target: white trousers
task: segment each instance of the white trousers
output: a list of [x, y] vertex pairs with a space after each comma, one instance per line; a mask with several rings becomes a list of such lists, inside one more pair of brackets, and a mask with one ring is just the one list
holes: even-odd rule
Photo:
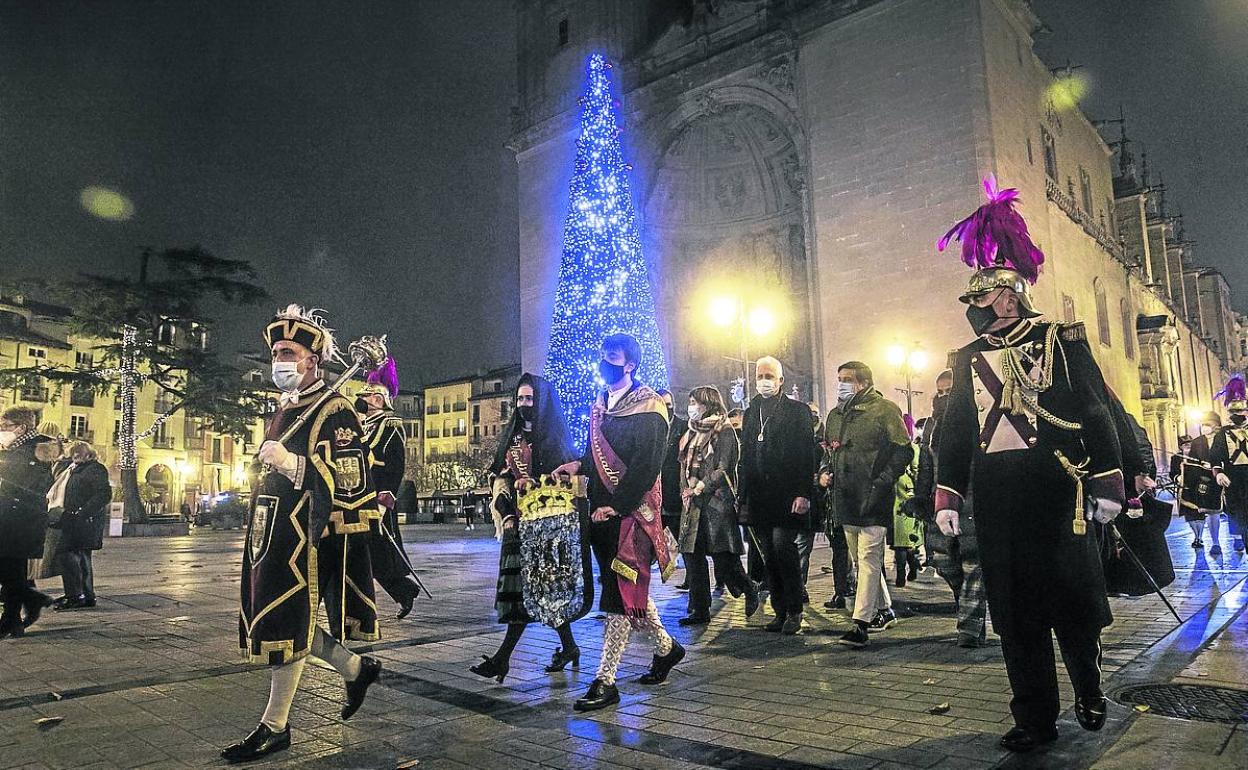
[[858, 578], [853, 617], [857, 621], [870, 623], [877, 612], [891, 606], [891, 598], [884, 575], [887, 529], [882, 526], [863, 526], [845, 525], [844, 529], [850, 558], [854, 561]]

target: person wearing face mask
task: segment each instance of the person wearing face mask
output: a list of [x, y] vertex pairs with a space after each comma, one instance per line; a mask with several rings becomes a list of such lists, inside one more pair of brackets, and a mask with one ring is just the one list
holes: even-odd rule
[[10, 407], [0, 414], [0, 544], [0, 598], [3, 602], [3, 612], [0, 616], [0, 638], [23, 636], [25, 628], [37, 621], [43, 608], [51, 602], [51, 598], [36, 590], [28, 579], [29, 560], [41, 558], [48, 524], [47, 494], [52, 482], [50, 461], [54, 458], [53, 440], [36, 431], [36, 413], [28, 407]]
[[651, 566], [657, 561], [662, 580], [669, 578], [675, 566], [661, 522], [662, 500], [660, 474], [666, 450], [669, 415], [661, 396], [634, 377], [642, 362], [640, 342], [627, 333], [616, 333], [603, 339], [599, 375], [606, 388], [591, 406], [589, 438], [584, 455], [555, 469], [556, 476], [588, 475], [591, 515], [590, 540], [599, 568], [602, 592], [599, 607], [607, 616], [603, 637], [603, 650], [596, 676], [587, 693], [573, 704], [577, 711], [598, 710], [620, 702], [615, 677], [632, 630], [651, 633], [654, 644], [650, 670], [636, 681], [645, 685], [662, 684], [686, 652], [666, 631], [650, 596]]
[[822, 438], [828, 447], [827, 460], [821, 470], [831, 479], [829, 500], [832, 514], [844, 527], [850, 557], [857, 567], [858, 583], [853, 612], [853, 627], [838, 640], [843, 645], [862, 648], [869, 642], [868, 631], [884, 631], [896, 621], [884, 573], [887, 533], [893, 523], [897, 481], [906, 470], [914, 454], [900, 408], [875, 389], [871, 368], [861, 361], [849, 361], [838, 367], [838, 403], [828, 414]]
[[[272, 355], [272, 380], [281, 393], [277, 411], [268, 418], [257, 461], [264, 468], [254, 484], [243, 548], [239, 642], [245, 660], [271, 666], [270, 697], [258, 727], [244, 739], [220, 752], [229, 763], [251, 761], [290, 747], [289, 713], [308, 654], [327, 663], [344, 678], [345, 695], [341, 718], [346, 721], [362, 706], [368, 688], [380, 676], [381, 662], [372, 657], [355, 655], [342, 644], [348, 639], [379, 640], [368, 540], [370, 522], [380, 516], [360, 420], [351, 402], [339, 394], [329, 395], [319, 367], [323, 360], [335, 360], [335, 342], [321, 314], [290, 304], [268, 324], [263, 335]], [[330, 630], [317, 624], [318, 607], [323, 601]], [[293, 426], [293, 436], [280, 439]]]
[[107, 470], [98, 460], [95, 450], [86, 442], [78, 441], [70, 445], [67, 460], [56, 466], [55, 480], [47, 495], [50, 511], [59, 508], [57, 527], [61, 532], [57, 555], [65, 594], [55, 604], [55, 610], [64, 611], [97, 606], [93, 575], [92, 552], [102, 548], [104, 530], [108, 516], [108, 505], [113, 497]]
[[950, 355], [954, 386], [938, 428], [936, 523], [947, 537], [959, 535], [962, 505], [972, 490], [985, 587], [994, 629], [999, 635], [1013, 696], [1010, 705], [1015, 724], [999, 741], [1006, 750], [1024, 753], [1058, 738], [1056, 722], [1061, 709], [1053, 644], [1055, 634], [1075, 695], [1074, 713], [1082, 728], [1099, 731], [1106, 718], [1106, 701], [1100, 683], [1100, 633], [1112, 620], [1093, 522], [1108, 524], [1122, 511], [1126, 498], [1119, 434], [1102, 374], [1088, 344], [1084, 325], [1040, 321], [1028, 287], [1037, 280], [1045, 256], [1030, 239], [1025, 221], [1015, 209], [1017, 190], [998, 190], [994, 179], [984, 180], [989, 202], [949, 231], [937, 245], [942, 250], [954, 237], [961, 241], [963, 262], [977, 269], [961, 297], [975, 340]]
[[[511, 655], [529, 624], [535, 621], [526, 606], [526, 597], [539, 603], [543, 591], [560, 594], [559, 598], [579, 607], [554, 627], [562, 645], [554, 652], [546, 673], [563, 671], [569, 663], [579, 668], [580, 650], [571, 631], [571, 623], [588, 612], [593, 602], [593, 584], [587, 533], [588, 521], [582, 521], [580, 539], [564, 535], [545, 535], [533, 528], [521, 529], [518, 501], [531, 487], [576, 456], [559, 397], [553, 386], [542, 377], [525, 372], [518, 382], [514, 411], [503, 433], [490, 471], [492, 478], [492, 501], [490, 509], [501, 548], [495, 603], [499, 623], [507, 625], [505, 636], [497, 651], [469, 669], [474, 673], [502, 683], [509, 672]], [[542, 548], [580, 562], [582, 571], [579, 604], [567, 596], [567, 586], [546, 584], [549, 575], [527, 573], [523, 568], [522, 552], [538, 544]]]
[[741, 521], [748, 524], [751, 537], [761, 554], [770, 591], [769, 599], [775, 618], [765, 626], [767, 631], [791, 635], [801, 632], [803, 615], [803, 591], [798, 534], [812, 527], [811, 502], [814, 490], [816, 465], [812, 449], [811, 414], [807, 405], [783, 394], [783, 367], [774, 357], [763, 357], [756, 362], [756, 386], [758, 397], [751, 400], [743, 419], [739, 499]]
[[[688, 429], [688, 420], [676, 411], [672, 393], [665, 388], [657, 391], [668, 408], [671, 419], [667, 439], [667, 446], [661, 474], [663, 505], [662, 519], [664, 527], [676, 538], [679, 534], [683, 502], [681, 497], [680, 442]], [[677, 590], [689, 590], [687, 575], [685, 580], [676, 586]]]
[[689, 429], [681, 439], [679, 453], [681, 488], [684, 509], [679, 528], [680, 551], [684, 554], [690, 591], [689, 614], [678, 622], [682, 625], [702, 625], [709, 622], [711, 599], [707, 557], [713, 560], [717, 579], [722, 580], [733, 597], [745, 596], [745, 618], [751, 617], [759, 607], [758, 587], [747, 577], [740, 558], [744, 551], [738, 519], [736, 492], [738, 472], [739, 440], [727, 421], [725, 405], [719, 390], [714, 385], [695, 388], [691, 393], [688, 407]]
[[369, 548], [374, 579], [400, 607], [395, 619], [404, 619], [411, 611], [422, 588], [405, 553], [396, 508], [396, 500], [406, 467], [406, 436], [402, 421], [394, 412], [393, 401], [399, 391], [397, 368], [392, 358], [387, 358], [380, 367], [366, 376], [366, 385], [357, 394], [354, 405], [362, 420], [363, 442], [368, 449], [370, 470], [378, 503], [384, 512], [381, 518], [370, 523]]
[[[1196, 535], [1193, 548], [1203, 548], [1202, 536], [1206, 526], [1212, 544], [1209, 549], [1209, 555], [1216, 558], [1222, 556], [1220, 545], [1220, 535], [1223, 499], [1213, 462], [1212, 447], [1213, 440], [1222, 428], [1221, 419], [1215, 412], [1209, 412], [1202, 416], [1199, 435], [1191, 442], [1190, 456], [1193, 462], [1184, 477], [1183, 492], [1180, 496], [1181, 505], [1186, 509], [1185, 517]], [[1211, 478], [1213, 483], [1206, 483]]]
[[1229, 424], [1220, 428], [1211, 440], [1210, 457], [1216, 473], [1216, 482], [1225, 489], [1225, 510], [1227, 514], [1233, 549], [1242, 554], [1245, 550], [1245, 533], [1248, 528], [1248, 397], [1246, 393], [1244, 374], [1235, 374], [1227, 383], [1220, 395], [1229, 414]]

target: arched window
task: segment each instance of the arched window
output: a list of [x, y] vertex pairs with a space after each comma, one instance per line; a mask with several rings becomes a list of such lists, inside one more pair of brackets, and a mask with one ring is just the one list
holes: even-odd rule
[[1124, 342], [1124, 348], [1127, 358], [1133, 360], [1135, 357], [1135, 320], [1129, 300], [1125, 298], [1120, 301], [1120, 312]]
[[1063, 293], [1062, 298], [1062, 305], [1063, 321], [1067, 323], [1074, 323], [1076, 319], [1076, 312], [1073, 298]]
[[1111, 345], [1110, 325], [1106, 293], [1103, 283], [1099, 277], [1094, 279], [1093, 286], [1095, 298], [1099, 342], [1107, 346]]

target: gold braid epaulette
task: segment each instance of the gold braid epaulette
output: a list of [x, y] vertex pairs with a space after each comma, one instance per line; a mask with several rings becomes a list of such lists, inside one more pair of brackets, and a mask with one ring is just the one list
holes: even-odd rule
[[1086, 325], [1081, 321], [1062, 325], [1061, 332], [1062, 339], [1066, 341], [1087, 341]]
[[[1082, 424], [1060, 418], [1039, 405], [1038, 396], [1052, 385], [1055, 360], [1056, 341], [1059, 329], [1058, 324], [1050, 324], [1046, 330], [1043, 351], [1043, 365], [1038, 382], [1033, 381], [1024, 370], [1019, 349], [1014, 346], [1004, 347], [1002, 356], [1003, 386], [1001, 401], [1002, 411], [1023, 415], [1029, 413], [1060, 429], [1071, 431], [1082, 430]], [[1081, 330], [1083, 324], [1077, 324]]]

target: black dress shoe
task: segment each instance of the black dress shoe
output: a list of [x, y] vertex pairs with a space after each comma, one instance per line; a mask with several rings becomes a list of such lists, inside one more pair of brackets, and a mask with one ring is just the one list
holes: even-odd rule
[[359, 676], [354, 680], [346, 683], [346, 702], [341, 713], [341, 719], [347, 720], [356, 713], [362, 704], [369, 686], [378, 679], [383, 666], [380, 661], [370, 656], [362, 656]]
[[677, 621], [679, 625], [684, 626], [704, 625], [710, 623], [710, 618], [709, 614], [703, 613], [692, 613], [687, 616], [681, 618]]
[[266, 725], [261, 723], [253, 732], [242, 741], [226, 748], [221, 751], [221, 756], [229, 763], [233, 764], [252, 761], [276, 752], [288, 749], [290, 745], [290, 730], [288, 725], [283, 731], [275, 733]]
[[401, 620], [409, 615], [413, 608], [415, 596], [409, 596], [399, 603], [400, 610], [396, 615], [396, 620]]
[[600, 679], [595, 678], [592, 683], [586, 695], [576, 701], [573, 707], [575, 711], [589, 711], [601, 709], [619, 703], [620, 699], [618, 690], [614, 684], [607, 684]]
[[751, 590], [746, 594], [744, 611], [747, 619], [751, 617], [756, 613], [760, 606], [761, 602], [757, 589], [756, 588]]
[[1041, 745], [1053, 742], [1058, 736], [1056, 727], [1041, 731], [1016, 726], [1007, 732], [1000, 740], [1000, 745], [1007, 750], [1019, 753], [1027, 753]]
[[49, 606], [53, 603], [53, 599], [47, 595], [39, 592], [32, 592], [23, 602], [24, 617], [22, 623], [23, 626], [28, 627], [37, 622], [44, 607]]
[[494, 678], [499, 684], [503, 683], [509, 671], [509, 660], [497, 661], [493, 658], [488, 656], [483, 656], [483, 662], [470, 667], [471, 672], [485, 678]]
[[1107, 712], [1107, 699], [1102, 695], [1087, 697], [1076, 697], [1074, 709], [1078, 722], [1086, 731], [1099, 731], [1105, 723]]
[[846, 597], [836, 593], [831, 599], [825, 602], [823, 606], [827, 609], [846, 609]]
[[782, 615], [778, 615], [773, 620], [764, 626], [764, 630], [768, 632], [778, 633], [782, 631], [785, 623], [785, 617]]
[[664, 683], [673, 667], [685, 657], [686, 651], [678, 642], [672, 639], [672, 647], [668, 654], [661, 656], [657, 655], [653, 657], [650, 671], [637, 680], [640, 684], [651, 685]]
[[53, 611], [66, 611], [84, 608], [88, 606], [85, 599], [80, 597], [76, 597], [66, 599], [58, 604], [53, 604]]
[[569, 663], [579, 668], [580, 651], [579, 647], [574, 646], [566, 650], [562, 648], [558, 648], [552, 656], [550, 665], [545, 668], [545, 672], [552, 673], [563, 671]]

